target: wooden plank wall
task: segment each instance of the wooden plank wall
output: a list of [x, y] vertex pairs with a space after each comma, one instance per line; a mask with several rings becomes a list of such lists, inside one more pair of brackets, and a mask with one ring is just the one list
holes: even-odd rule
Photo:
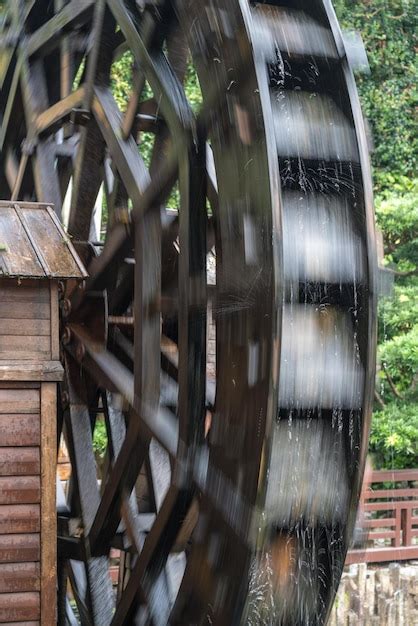
[[[37, 381], [35, 372], [42, 372], [42, 364], [59, 360], [58, 301], [56, 284], [46, 280], [14, 280], [0, 279], [0, 363], [10, 366], [10, 371], [17, 373], [19, 382], [11, 380], [12, 374], [0, 381], [0, 624], [53, 626], [56, 622], [56, 523], [55, 490], [56, 447], [56, 383]], [[28, 368], [32, 368], [32, 378], [25, 379]]]
[[0, 359], [4, 361], [12, 360], [31, 360], [38, 361], [51, 359], [51, 305], [49, 281], [41, 280], [25, 280], [19, 285], [16, 280], [0, 279]]
[[0, 580], [0, 623], [14, 623], [31, 622], [35, 625], [41, 623], [41, 607], [40, 584], [41, 556], [40, 540], [41, 520], [41, 385], [37, 383], [9, 383], [0, 383]]

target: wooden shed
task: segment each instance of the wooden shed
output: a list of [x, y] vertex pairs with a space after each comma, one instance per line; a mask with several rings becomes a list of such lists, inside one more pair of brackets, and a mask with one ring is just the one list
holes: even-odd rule
[[0, 623], [28, 623], [49, 626], [56, 623], [56, 490], [56, 386], [63, 373], [59, 358], [59, 329], [58, 282], [69, 278], [82, 279], [86, 274], [72, 246], [50, 206], [44, 204], [0, 202]]

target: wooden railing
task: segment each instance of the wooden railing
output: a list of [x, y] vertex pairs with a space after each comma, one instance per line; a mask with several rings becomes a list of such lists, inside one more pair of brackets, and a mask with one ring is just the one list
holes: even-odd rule
[[366, 562], [371, 563], [418, 559], [418, 469], [411, 470], [373, 471], [364, 486], [360, 508], [359, 523], [365, 534], [365, 545], [363, 549], [355, 549], [348, 552], [346, 563]]

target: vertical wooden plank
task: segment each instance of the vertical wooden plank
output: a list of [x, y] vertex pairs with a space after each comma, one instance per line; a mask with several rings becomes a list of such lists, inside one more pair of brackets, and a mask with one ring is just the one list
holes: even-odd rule
[[58, 284], [54, 281], [50, 281], [50, 301], [51, 313], [50, 317], [51, 321], [50, 331], [51, 333], [51, 360], [59, 360], [59, 321], [58, 298]]
[[41, 516], [41, 622], [43, 626], [52, 626], [56, 624], [56, 500], [56, 403], [56, 383], [42, 383], [41, 388]]
[[402, 540], [402, 546], [411, 546], [413, 537], [412, 532], [412, 508], [408, 508], [402, 509], [401, 516]]

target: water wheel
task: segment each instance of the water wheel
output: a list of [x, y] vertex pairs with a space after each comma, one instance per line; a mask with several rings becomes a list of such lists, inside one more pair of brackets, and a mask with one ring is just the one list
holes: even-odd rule
[[[72, 465], [68, 493], [58, 500], [58, 623], [63, 624], [121, 625], [126, 624], [323, 624], [332, 604], [352, 532], [365, 457], [373, 389], [375, 344], [374, 235], [370, 167], [359, 101], [335, 14], [329, 0], [252, 2], [245, 0], [22, 0], [6, 3], [3, 12], [0, 66], [1, 198], [53, 203], [90, 274], [84, 284], [63, 284], [61, 297], [62, 357], [66, 373], [60, 396], [58, 432], [65, 440]], [[116, 62], [125, 54], [132, 92], [124, 108], [117, 104], [112, 79]], [[93, 447], [100, 424], [105, 455], [99, 476]], [[199, 97], [191, 103], [187, 84], [199, 85]]]

